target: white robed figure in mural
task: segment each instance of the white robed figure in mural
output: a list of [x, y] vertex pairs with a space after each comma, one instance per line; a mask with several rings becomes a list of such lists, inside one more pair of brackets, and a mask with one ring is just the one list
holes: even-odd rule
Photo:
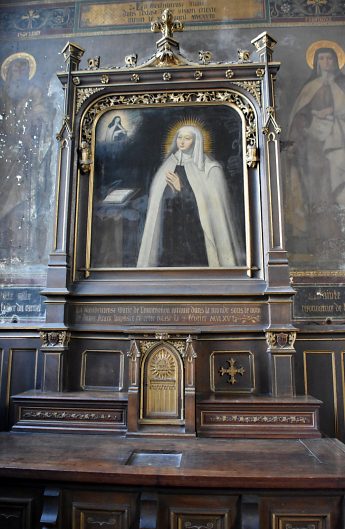
[[221, 165], [205, 154], [203, 136], [198, 126], [183, 126], [177, 131], [170, 154], [155, 174], [150, 188], [146, 220], [137, 263], [137, 267], [180, 266], [232, 267], [238, 265], [243, 252], [236, 233], [227, 184]]

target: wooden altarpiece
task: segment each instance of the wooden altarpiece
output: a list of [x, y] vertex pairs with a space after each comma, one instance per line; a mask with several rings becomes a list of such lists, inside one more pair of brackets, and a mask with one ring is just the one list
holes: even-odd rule
[[[173, 34], [183, 28], [166, 10], [159, 21], [152, 24], [152, 31], [163, 33], [153, 57], [139, 65], [136, 54], [125, 57], [125, 67], [102, 67], [99, 57], [88, 60], [88, 69], [78, 69], [85, 50], [69, 41], [63, 50], [67, 71], [58, 74], [65, 93], [64, 121], [58, 136], [59, 147], [54, 247], [50, 256], [47, 285], [43, 293], [46, 301], [46, 322], [41, 331], [43, 362], [42, 389], [13, 397], [15, 430], [110, 432], [130, 436], [318, 437], [318, 402], [306, 396], [296, 396], [294, 379], [295, 329], [290, 321], [293, 296], [285, 247], [278, 128], [273, 85], [280, 65], [272, 59], [275, 40], [264, 32], [252, 41], [253, 53], [239, 49], [237, 62], [213, 63], [210, 51], [200, 51], [197, 62], [185, 59]], [[169, 165], [170, 156], [178, 156], [170, 145], [178, 146], [184, 173], [174, 184], [177, 169]], [[188, 187], [191, 199], [168, 210], [183, 186]], [[178, 243], [178, 230], [187, 231], [188, 249]], [[199, 163], [194, 157], [198, 140], [201, 145]], [[201, 224], [201, 243], [193, 228]], [[177, 256], [181, 246], [185, 254]]]

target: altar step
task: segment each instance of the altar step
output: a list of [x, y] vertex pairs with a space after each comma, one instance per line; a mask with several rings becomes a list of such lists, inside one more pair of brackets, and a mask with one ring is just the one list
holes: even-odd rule
[[127, 393], [119, 392], [88, 391], [72, 392], [44, 392], [32, 390], [11, 397], [11, 421], [13, 431], [57, 431], [61, 433], [114, 433], [124, 435], [127, 429]]
[[[44, 392], [31, 390], [11, 397], [11, 422], [13, 431], [57, 431], [61, 433], [108, 433], [133, 437], [194, 437], [195, 433], [187, 433], [183, 425], [161, 425], [140, 424], [138, 431], [127, 431], [128, 403], [127, 392], [93, 392], [89, 391], [73, 392]], [[275, 398], [270, 396], [237, 395], [236, 397], [223, 392], [196, 395], [196, 436], [203, 437], [243, 438], [321, 438], [319, 427], [319, 409], [321, 402], [313, 397], [305, 396]]]
[[197, 396], [196, 411], [198, 436], [203, 437], [252, 438], [317, 438], [322, 436], [319, 430], [319, 408], [322, 402], [310, 396], [300, 396], [284, 398], [276, 398], [269, 396], [243, 396], [233, 397], [228, 394], [213, 393], [211, 394]]

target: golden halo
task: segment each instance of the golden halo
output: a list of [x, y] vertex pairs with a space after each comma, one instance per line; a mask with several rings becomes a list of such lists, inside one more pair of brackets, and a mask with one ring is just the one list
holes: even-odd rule
[[20, 53], [15, 53], [7, 57], [4, 61], [1, 66], [1, 76], [4, 81], [6, 81], [9, 65], [14, 61], [18, 59], [23, 59], [28, 61], [29, 65], [29, 79], [32, 79], [36, 72], [36, 61], [34, 57], [30, 54], [25, 52], [18, 52]]
[[209, 131], [205, 127], [205, 125], [203, 121], [196, 118], [184, 118], [171, 125], [167, 133], [163, 148], [165, 157], [169, 153], [174, 139], [176, 135], [178, 130], [182, 127], [186, 126], [190, 126], [198, 128], [202, 135], [203, 139], [203, 143], [204, 153], [209, 154], [212, 150], [212, 139]]
[[342, 47], [337, 43], [333, 41], [325, 40], [321, 40], [312, 43], [308, 48], [306, 54], [306, 61], [309, 67], [313, 70], [315, 52], [321, 48], [329, 48], [333, 49], [337, 56], [338, 60], [339, 68], [342, 69], [345, 64], [345, 53]]

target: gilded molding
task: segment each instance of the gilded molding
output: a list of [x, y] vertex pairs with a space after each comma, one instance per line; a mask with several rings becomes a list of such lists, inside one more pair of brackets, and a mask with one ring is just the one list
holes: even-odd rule
[[32, 409], [23, 409], [21, 412], [21, 420], [44, 420], [48, 421], [52, 420], [57, 421], [83, 421], [92, 422], [90, 421], [99, 422], [111, 422], [123, 423], [123, 411], [116, 411], [112, 412], [104, 411], [92, 412], [87, 410], [83, 411], [71, 410], [62, 410]]
[[218, 415], [208, 414], [208, 423], [221, 423], [250, 424], [311, 424], [311, 417], [300, 415], [255, 415], [231, 414], [226, 414]]

